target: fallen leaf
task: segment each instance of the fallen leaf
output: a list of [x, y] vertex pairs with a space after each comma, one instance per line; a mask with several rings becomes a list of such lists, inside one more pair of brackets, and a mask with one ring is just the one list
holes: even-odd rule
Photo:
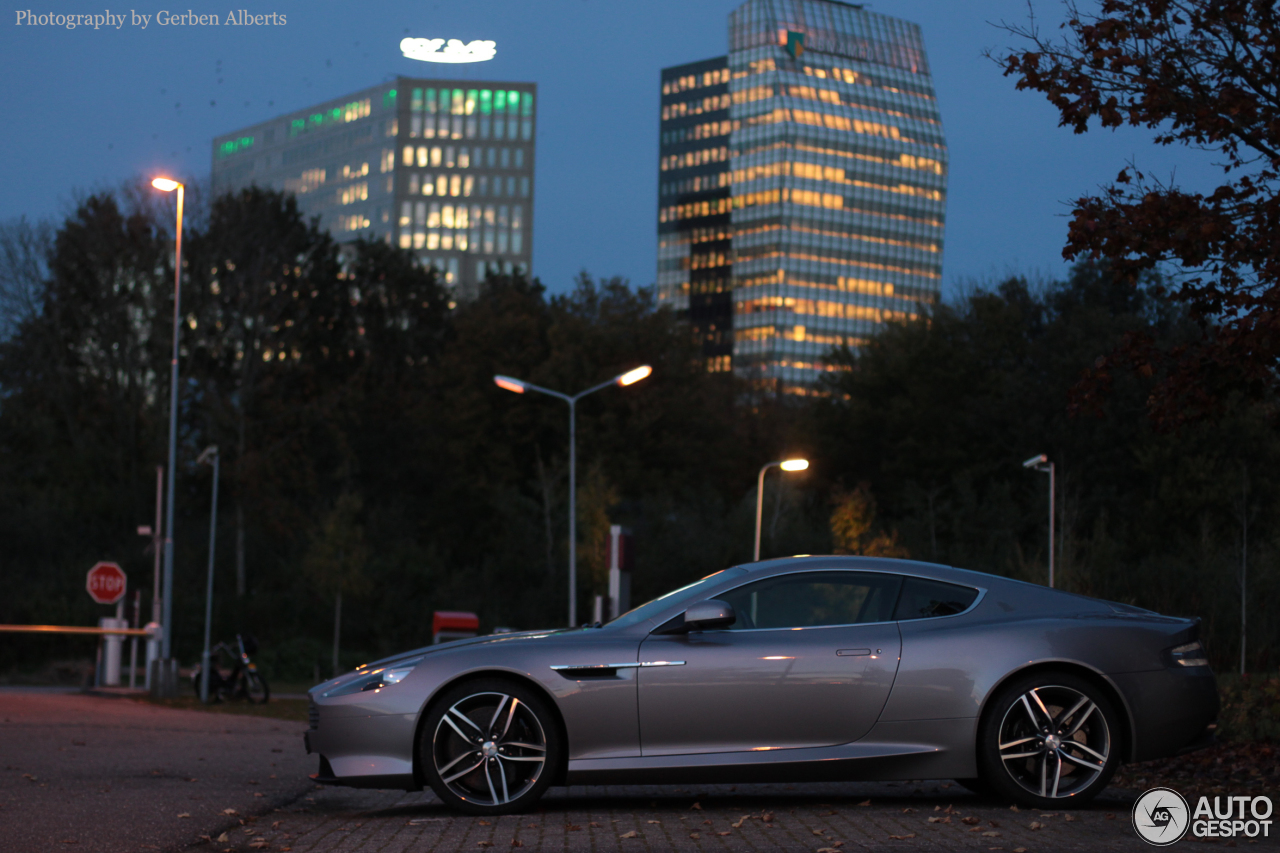
[[994, 831], [987, 831], [982, 833], [982, 837], [1000, 837], [1001, 833]]
[[698, 802], [694, 802], [690, 808], [698, 810], [702, 810], [702, 805]]
[[272, 823], [271, 828], [274, 829], [278, 829], [280, 826], [282, 822], [278, 820]]
[[745, 815], [737, 821], [730, 825], [734, 828], [740, 828], [744, 825], [742, 824], [750, 817]]
[[216, 838], [213, 840], [217, 843], [226, 843], [229, 841], [227, 833], [223, 832]]
[[915, 809], [911, 808], [907, 807], [909, 808], [903, 808], [901, 812], [905, 814], [910, 813], [915, 813], [916, 811]]
[[1038, 821], [1033, 821], [1030, 825], [1030, 829], [1034, 831], [1038, 830], [1043, 829], [1046, 825]]
[[635, 838], [639, 837], [638, 831], [633, 830], [618, 836], [621, 838]]
[[721, 831], [716, 833], [717, 835], [722, 837], [727, 836], [729, 836], [733, 833], [730, 831]]
[[491, 825], [490, 822], [484, 820], [480, 820], [479, 819], [478, 824], [482, 826], [487, 826]]
[[1070, 822], [1075, 821], [1078, 819], [1074, 816], [1069, 814], [1064, 816], [1064, 820]]
[[256, 798], [262, 798], [266, 795], [260, 792], [254, 792], [253, 795]]
[[648, 820], [647, 823], [649, 824], [653, 824], [660, 825], [661, 822], [658, 820]]
[[774, 819], [774, 812], [763, 812], [761, 816], [762, 821], [766, 823], [772, 822]]
[[1016, 804], [1010, 806], [1010, 810], [1011, 810], [1015, 812], [1019, 812], [1020, 810]]
[[710, 820], [704, 820], [703, 823], [704, 825], [711, 826], [713, 822]]
[[1058, 817], [1060, 813], [1048, 813], [1046, 814], [1041, 814], [1040, 817], [1043, 818], [1049, 818]]
[[699, 832], [693, 832], [689, 834], [690, 839], [699, 840], [701, 836]]
[[973, 826], [979, 824], [980, 820], [975, 817], [969, 816], [961, 818], [962, 823], [969, 826]]
[[903, 835], [888, 835], [889, 839], [894, 840], [904, 840], [917, 837], [915, 833], [910, 833]]
[[185, 818], [189, 818], [191, 817], [190, 813], [187, 813], [183, 812], [185, 813], [180, 813], [176, 816], [181, 819]]
[[871, 806], [872, 804], [871, 800], [868, 799], [856, 805], [860, 806]]
[[822, 836], [826, 830], [821, 829], [812, 829], [812, 834], [816, 836]]
[[927, 819], [929, 823], [938, 823], [949, 824], [952, 822], [950, 816], [932, 816]]
[[265, 838], [259, 838], [252, 841], [249, 845], [250, 848], [260, 850], [269, 848], [270, 844]]
[[237, 810], [229, 808], [222, 810], [222, 814], [227, 815], [237, 815], [239, 814]]

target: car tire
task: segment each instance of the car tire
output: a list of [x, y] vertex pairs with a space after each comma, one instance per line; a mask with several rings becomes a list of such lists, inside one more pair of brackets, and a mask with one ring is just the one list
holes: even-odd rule
[[1019, 677], [1002, 687], [989, 703], [979, 728], [977, 756], [981, 781], [1002, 798], [1041, 810], [1081, 807], [1104, 789], [1120, 763], [1123, 737], [1117, 712], [1105, 693], [1093, 683], [1072, 673], [1048, 671]]
[[464, 682], [445, 691], [427, 710], [418, 741], [418, 758], [423, 777], [446, 806], [467, 814], [496, 815], [522, 812], [532, 806], [559, 775], [567, 752], [555, 710], [539, 692], [515, 680], [487, 678]]

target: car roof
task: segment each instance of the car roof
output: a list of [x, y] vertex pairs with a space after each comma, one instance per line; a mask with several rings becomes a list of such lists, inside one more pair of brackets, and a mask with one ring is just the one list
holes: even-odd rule
[[739, 567], [753, 573], [768, 574], [804, 570], [832, 569], [889, 572], [935, 579], [960, 584], [985, 588], [1006, 583], [1020, 583], [1001, 576], [929, 562], [893, 558], [838, 555], [799, 555], [743, 564]]

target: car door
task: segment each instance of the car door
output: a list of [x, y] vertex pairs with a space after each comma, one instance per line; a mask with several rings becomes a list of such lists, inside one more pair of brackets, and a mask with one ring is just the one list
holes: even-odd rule
[[663, 663], [639, 669], [638, 692], [642, 752], [643, 756], [826, 746], [850, 742], [863, 736], [876, 721], [893, 685], [901, 646], [899, 629], [891, 619], [902, 577], [875, 572], [823, 571], [784, 574], [752, 582], [715, 597], [734, 606], [737, 621], [725, 629], [651, 634], [641, 645], [640, 660]]

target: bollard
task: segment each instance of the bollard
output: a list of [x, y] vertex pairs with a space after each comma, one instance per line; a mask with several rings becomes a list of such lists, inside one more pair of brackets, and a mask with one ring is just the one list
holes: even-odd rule
[[177, 696], [178, 690], [178, 673], [177, 660], [173, 658], [156, 658], [149, 667], [150, 695], [154, 698], [173, 698]]
[[[119, 635], [104, 635], [103, 640], [102, 671], [101, 685], [111, 687], [118, 687], [121, 683], [123, 636]], [[99, 620], [99, 627], [104, 628], [116, 629], [128, 627], [127, 620], [122, 618], [104, 617]]]
[[150, 691], [152, 686], [152, 676], [153, 662], [159, 659], [162, 629], [158, 622], [152, 621], [144, 627], [149, 633], [146, 643], [145, 652], [145, 677], [144, 688]]

